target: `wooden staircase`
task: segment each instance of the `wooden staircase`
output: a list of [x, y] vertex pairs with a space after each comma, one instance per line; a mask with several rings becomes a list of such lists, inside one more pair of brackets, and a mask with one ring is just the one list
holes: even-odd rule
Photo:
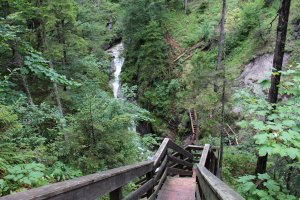
[[191, 123], [192, 135], [192, 142], [193, 144], [197, 143], [198, 137], [198, 133], [199, 131], [197, 123], [197, 115], [195, 109], [190, 109], [189, 112], [190, 119]]
[[[218, 149], [207, 144], [205, 146], [189, 145], [184, 148], [180, 147], [169, 139], [165, 138], [154, 156], [151, 160], [121, 167], [70, 180], [52, 184], [22, 192], [2, 197], [0, 200], [42, 200], [46, 199], [55, 200], [95, 200], [108, 194], [110, 200], [128, 200], [147, 199], [154, 200], [154, 199], [163, 200], [240, 200], [244, 199], [223, 182], [215, 175], [218, 174]], [[121, 189], [129, 183], [135, 183], [135, 190], [124, 197]]]

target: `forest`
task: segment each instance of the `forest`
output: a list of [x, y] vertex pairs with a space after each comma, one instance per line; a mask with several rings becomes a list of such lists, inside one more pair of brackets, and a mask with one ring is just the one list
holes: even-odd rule
[[[300, 199], [300, 0], [0, 0], [0, 197], [35, 188], [146, 160], [152, 157], [164, 138], [170, 138], [181, 146], [193, 143], [200, 145], [209, 144], [220, 148], [220, 178], [246, 199], [284, 200]], [[191, 110], [197, 115], [196, 124], [197, 133], [196, 138], [191, 139]], [[132, 184], [125, 189], [129, 191], [136, 186]]]

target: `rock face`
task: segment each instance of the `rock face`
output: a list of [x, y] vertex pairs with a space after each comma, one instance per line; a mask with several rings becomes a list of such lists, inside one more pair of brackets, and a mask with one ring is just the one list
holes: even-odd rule
[[[262, 95], [264, 94], [262, 89], [259, 83], [260, 81], [270, 77], [271, 72], [272, 70], [273, 58], [273, 54], [265, 54], [255, 58], [249, 63], [245, 66], [244, 70], [241, 74], [239, 78], [238, 77], [239, 85], [242, 87], [249, 86], [252, 88], [253, 92], [257, 94]], [[286, 66], [289, 56], [288, 52], [284, 55], [283, 66]]]

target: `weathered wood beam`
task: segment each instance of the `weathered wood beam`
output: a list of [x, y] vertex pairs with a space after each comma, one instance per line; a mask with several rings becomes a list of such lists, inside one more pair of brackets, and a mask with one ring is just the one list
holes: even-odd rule
[[186, 166], [192, 168], [193, 166], [193, 164], [191, 163], [180, 159], [172, 156], [168, 156], [168, 158], [171, 162]]
[[85, 176], [71, 180], [61, 182], [26, 191], [7, 196], [0, 198], [2, 200], [41, 200], [45, 199], [54, 200], [72, 200], [77, 199], [94, 200], [104, 195], [121, 187], [129, 182], [135, 178], [143, 175], [152, 170], [153, 170], [153, 161], [147, 161], [136, 164], [123, 167], [117, 168], [103, 172], [96, 173], [91, 175]]
[[171, 141], [168, 143], [168, 148], [169, 148], [187, 157], [191, 159], [193, 159], [193, 155], [189, 152], [186, 150], [185, 150], [179, 146], [175, 143]]
[[193, 174], [193, 172], [191, 171], [187, 171], [182, 169], [174, 168], [168, 168], [168, 175], [175, 175], [188, 176], [192, 176]]
[[165, 138], [160, 146], [158, 150], [154, 156], [153, 158], [154, 164], [154, 169], [157, 168], [157, 167], [162, 159], [163, 159], [167, 152], [168, 145], [170, 141], [170, 139], [166, 138]]
[[156, 197], [164, 182], [168, 174], [168, 172], [167, 167], [164, 171], [163, 175], [162, 176], [159, 181], [159, 182], [156, 188], [155, 189], [154, 193], [150, 196], [149, 200], [153, 200], [157, 198]]
[[129, 196], [123, 199], [128, 200], [135, 200], [139, 199], [142, 195], [152, 188], [152, 187], [154, 183], [154, 179], [151, 179], [139, 188], [128, 195]]
[[166, 155], [165, 158], [159, 168], [155, 176], [154, 177], [154, 182], [156, 183], [161, 177], [161, 176], [165, 170], [166, 166], [167, 166], [168, 158]]
[[110, 200], [119, 200], [123, 199], [122, 190], [121, 186], [120, 188], [118, 188], [115, 190], [111, 192], [110, 191], [109, 197], [110, 195]]
[[201, 190], [204, 195], [205, 199], [210, 200], [243, 200], [244, 198], [219, 179], [204, 167], [199, 167], [198, 165], [197, 170], [197, 176], [200, 186]]
[[202, 155], [200, 159], [199, 165], [200, 167], [204, 167], [207, 161], [209, 154], [210, 146], [209, 144], [205, 144], [204, 149], [202, 153]]

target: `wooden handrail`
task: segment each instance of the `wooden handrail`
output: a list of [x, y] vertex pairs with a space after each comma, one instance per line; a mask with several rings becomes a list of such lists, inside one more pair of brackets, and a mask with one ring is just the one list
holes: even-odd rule
[[237, 193], [226, 184], [209, 171], [207, 168], [203, 167], [199, 168], [197, 168], [198, 172], [197, 173], [197, 177], [199, 177], [199, 181], [202, 186], [201, 188], [203, 192], [204, 198], [201, 199], [203, 199], [212, 200], [210, 199], [227, 200], [243, 200], [244, 198], [240, 195]]
[[[0, 198], [2, 200], [40, 200], [44, 199], [59, 200], [71, 200], [78, 199], [93, 200], [106, 194], [109, 193], [111, 200], [120, 200], [123, 198], [122, 193], [122, 187], [126, 184], [135, 179], [141, 177], [145, 177], [138, 181], [140, 187], [128, 195], [125, 199], [130, 200], [134, 200], [146, 195], [150, 199], [155, 199], [156, 196], [168, 174], [177, 174], [192, 175], [192, 169], [191, 171], [193, 155], [173, 142], [169, 139], [165, 138], [154, 156], [152, 160], [122, 167], [74, 179], [53, 184], [6, 196]], [[183, 167], [179, 168], [173, 168], [179, 165], [188, 167], [189, 171], [184, 170]], [[169, 166], [169, 162], [175, 163], [175, 166]], [[174, 154], [168, 154], [169, 150], [173, 150]]]
[[163, 158], [166, 154], [168, 146], [168, 144], [170, 140], [169, 138], [165, 138], [157, 151], [153, 158], [154, 164], [154, 168], [156, 168], [157, 167], [159, 163]]
[[61, 182], [22, 192], [0, 198], [2, 200], [38, 200], [47, 199], [64, 200], [85, 199], [89, 199], [93, 200], [109, 192], [113, 191], [129, 182], [135, 178], [141, 176], [145, 174], [153, 169], [153, 161], [147, 161], [136, 164], [122, 167], [90, 175], [85, 176], [71, 180]]
[[207, 163], [209, 151], [210, 150], [210, 146], [209, 144], [205, 144], [202, 154], [201, 159], [200, 157], [199, 167], [205, 167], [206, 162]]
[[218, 157], [213, 150], [209, 144], [205, 144], [202, 155], [196, 169], [197, 187], [195, 196], [197, 200], [201, 199], [202, 200], [209, 200], [213, 199], [218, 200], [243, 200], [243, 197], [237, 193], [233, 190], [216, 176], [218, 167]]

